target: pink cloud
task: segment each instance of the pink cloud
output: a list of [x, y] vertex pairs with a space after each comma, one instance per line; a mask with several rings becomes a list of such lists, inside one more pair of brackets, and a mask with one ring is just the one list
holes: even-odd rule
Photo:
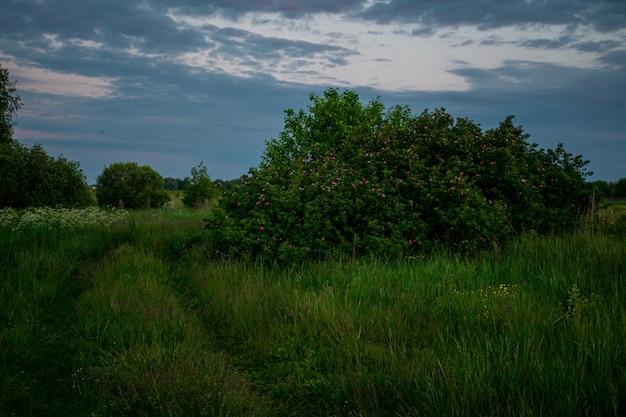
[[14, 139], [21, 140], [53, 140], [57, 139], [74, 140], [78, 138], [75, 136], [60, 133], [56, 133], [24, 129], [15, 126], [14, 131]]

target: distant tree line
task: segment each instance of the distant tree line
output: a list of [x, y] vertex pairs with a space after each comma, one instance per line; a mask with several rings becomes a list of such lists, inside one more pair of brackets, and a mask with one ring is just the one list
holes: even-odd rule
[[[186, 189], [190, 184], [190, 177], [185, 177], [184, 179], [169, 177], [164, 177], [164, 189], [170, 191], [181, 191]], [[216, 179], [212, 182], [216, 185], [214, 186], [221, 188], [225, 190], [231, 190], [233, 186], [241, 183], [241, 178], [229, 179], [231, 180]]]
[[602, 199], [626, 199], [626, 178], [621, 178], [619, 181], [609, 182], [601, 180], [597, 180], [593, 182], [595, 188], [599, 198]]
[[184, 189], [186, 185], [186, 184], [185, 180], [177, 178], [168, 177], [164, 177], [164, 189], [168, 191], [179, 191]]

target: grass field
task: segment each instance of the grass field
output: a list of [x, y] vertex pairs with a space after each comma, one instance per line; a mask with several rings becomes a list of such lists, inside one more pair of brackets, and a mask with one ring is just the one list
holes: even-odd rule
[[208, 260], [200, 238], [203, 212], [174, 208], [131, 213], [91, 209], [84, 211], [40, 210], [27, 213], [0, 211], [0, 415], [13, 416], [586, 416], [626, 416], [626, 248], [621, 205], [613, 205], [576, 232], [558, 236], [524, 236], [496, 251], [466, 259], [447, 254], [387, 261], [376, 259], [319, 262], [282, 268], [249, 262]]

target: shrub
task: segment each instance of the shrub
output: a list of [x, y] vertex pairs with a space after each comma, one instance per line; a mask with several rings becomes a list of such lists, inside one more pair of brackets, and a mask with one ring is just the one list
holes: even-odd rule
[[8, 71], [0, 66], [0, 179], [0, 208], [18, 208], [52, 206], [75, 207], [84, 207], [94, 203], [84, 175], [77, 162], [67, 160], [63, 157], [53, 158], [46, 153], [42, 146], [38, 144], [31, 147], [20, 143], [13, 139], [13, 118], [21, 106], [21, 99], [16, 93], [16, 84], [10, 81]]
[[141, 166], [133, 162], [117, 162], [106, 167], [97, 179], [96, 193], [99, 205], [133, 209], [142, 209], [162, 207], [170, 199], [164, 188], [164, 181], [161, 175], [148, 166]]
[[527, 142], [529, 136], [508, 117], [497, 128], [484, 132], [469, 119], [456, 119], [441, 109], [413, 116], [407, 107], [396, 106], [385, 112], [383, 104], [375, 100], [363, 106], [355, 92], [330, 89], [321, 97], [313, 95], [307, 112], [287, 110], [284, 128], [278, 139], [268, 140], [260, 166], [250, 170], [231, 191], [224, 191], [218, 208], [213, 211], [206, 226], [216, 253], [242, 253], [274, 259], [291, 260], [335, 254], [351, 256], [374, 252], [392, 255], [423, 251], [439, 244], [460, 252], [480, 250], [519, 232], [531, 229], [542, 232], [564, 228], [574, 224], [587, 207], [588, 187], [584, 180], [586, 161], [565, 152], [561, 144], [554, 150], [545, 150]]
[[206, 166], [201, 162], [197, 167], [193, 167], [191, 171], [191, 178], [186, 178], [184, 182], [188, 185], [184, 188], [183, 204], [187, 207], [198, 208], [206, 205], [212, 198], [216, 196], [216, 190], [211, 179]]
[[57, 158], [49, 156], [39, 143], [33, 146], [23, 145], [16, 141], [0, 144], [0, 171], [3, 179], [0, 185], [0, 207], [24, 208], [29, 207], [52, 207], [61, 206], [70, 208], [85, 207], [94, 203], [92, 196], [84, 175], [77, 162], [70, 161], [61, 156]]

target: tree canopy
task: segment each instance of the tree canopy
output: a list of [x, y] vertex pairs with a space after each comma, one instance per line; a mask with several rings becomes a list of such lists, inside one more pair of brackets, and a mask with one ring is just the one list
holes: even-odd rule
[[536, 143], [528, 143], [529, 135], [508, 116], [496, 128], [485, 131], [467, 118], [454, 118], [442, 108], [413, 115], [407, 107], [395, 106], [387, 111], [378, 99], [362, 105], [356, 91], [329, 89], [322, 96], [310, 95], [311, 104], [306, 111], [287, 110], [283, 130], [278, 138], [267, 141], [261, 164], [242, 177], [241, 184], [223, 193], [219, 206], [212, 212], [207, 228], [216, 253], [245, 253], [270, 259], [299, 259], [343, 254], [351, 256], [370, 252], [394, 254], [419, 253], [441, 244], [454, 251], [467, 252], [489, 247], [515, 234], [532, 229], [540, 233], [572, 226], [587, 209], [590, 187], [585, 181], [587, 161], [566, 152], [561, 144], [555, 149], [540, 149]]
[[37, 207], [47, 206], [52, 207], [60, 206], [67, 207], [83, 207], [93, 204], [93, 198], [85, 177], [77, 162], [70, 161], [61, 156], [57, 158], [48, 155], [41, 145], [27, 146], [15, 141], [1, 145], [0, 171], [2, 175], [2, 181], [0, 185], [0, 206], [16, 208]]
[[0, 144], [8, 143], [13, 140], [13, 117], [17, 115], [17, 112], [21, 106], [21, 99], [16, 93], [16, 82], [11, 82], [8, 70], [4, 68], [0, 65]]
[[201, 162], [199, 165], [191, 169], [191, 177], [185, 179], [186, 186], [184, 190], [183, 202], [185, 206], [198, 208], [204, 206], [209, 203], [211, 199], [217, 196], [217, 193], [212, 181], [208, 172], [208, 168]]
[[92, 204], [93, 200], [84, 175], [77, 162], [70, 161], [61, 156], [57, 158], [52, 157], [47, 154], [41, 145], [28, 146], [21, 144], [13, 138], [13, 119], [22, 104], [20, 98], [16, 93], [16, 84], [10, 80], [8, 71], [0, 67], [0, 179], [0, 207], [7, 207], [18, 208], [48, 206], [80, 207]]
[[105, 167], [101, 175], [97, 177], [96, 192], [98, 205], [134, 209], [157, 208], [169, 201], [169, 196], [165, 190], [163, 177], [149, 166], [140, 166], [134, 162], [117, 162]]

